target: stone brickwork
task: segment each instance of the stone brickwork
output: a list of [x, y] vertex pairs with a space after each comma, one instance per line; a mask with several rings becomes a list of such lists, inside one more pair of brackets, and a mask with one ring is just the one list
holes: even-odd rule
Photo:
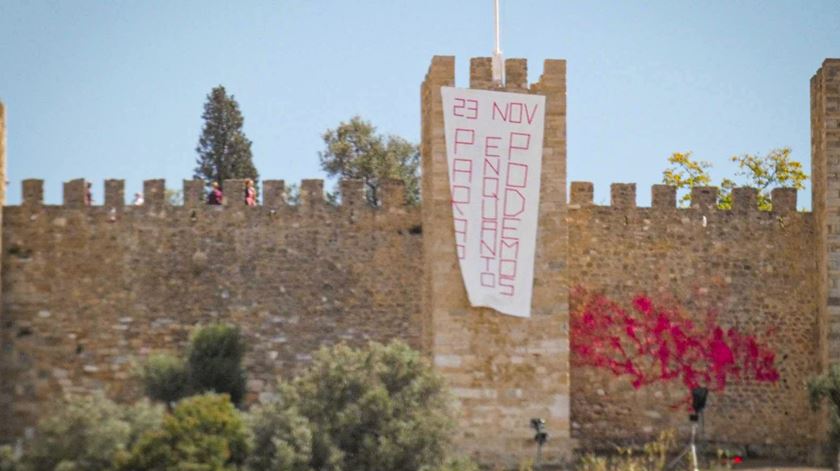
[[[26, 181], [27, 204], [4, 209], [2, 274], [4, 287], [0, 371], [0, 435], [7, 441], [31, 426], [42, 406], [66, 393], [103, 389], [120, 400], [138, 397], [139, 390], [132, 371], [150, 352], [181, 351], [193, 326], [220, 320], [241, 326], [250, 346], [246, 359], [249, 402], [270, 393], [275, 377], [289, 377], [309, 361], [314, 349], [344, 341], [354, 345], [400, 338], [419, 349], [420, 280], [423, 252], [419, 209], [402, 205], [373, 208], [363, 205], [334, 207], [311, 199], [303, 206], [246, 207], [232, 201], [225, 207], [164, 205], [161, 179], [146, 182], [146, 205], [121, 207], [115, 213], [110, 206], [76, 207], [80, 183], [67, 184], [74, 207], [41, 205], [42, 181]], [[323, 187], [318, 180], [307, 185], [312, 191]]]
[[840, 59], [828, 59], [811, 80], [812, 180], [813, 210], [817, 227], [818, 264], [820, 272], [819, 296], [821, 301], [819, 318], [822, 323], [820, 343], [823, 363], [840, 361]]
[[[6, 202], [6, 163], [7, 159], [6, 152], [6, 117], [4, 104], [0, 101], [0, 228], [3, 224], [3, 213], [2, 209]], [[0, 360], [0, 390], [5, 382], [9, 381], [6, 376], [2, 374], [2, 360]], [[0, 301], [2, 298], [2, 288], [3, 282], [2, 271], [0, 268]], [[5, 321], [3, 315], [2, 307], [0, 307], [0, 329], [2, 329], [2, 325]], [[4, 345], [0, 344], [0, 358], [2, 358]], [[2, 246], [2, 230], [0, 230], [0, 246]], [[0, 394], [0, 402], [4, 398]], [[4, 407], [0, 403], [0, 411]], [[26, 194], [26, 188], [24, 185], [24, 194]], [[0, 414], [0, 420], [4, 417]], [[2, 433], [0, 433], [0, 439], [2, 439]], [[0, 258], [2, 258], [2, 253], [0, 253]]]
[[[572, 182], [566, 203], [566, 62], [547, 60], [540, 80], [529, 86], [525, 60], [506, 60], [506, 85], [493, 83], [489, 58], [473, 59], [469, 67], [471, 87], [544, 94], [547, 104], [532, 318], [520, 319], [468, 306], [455, 255], [440, 86], [455, 84], [455, 58], [435, 57], [421, 88], [422, 208], [404, 207], [405, 188], [386, 181], [378, 208], [367, 206], [361, 182], [341, 181], [342, 203], [336, 207], [324, 202], [322, 180], [303, 180], [299, 205], [288, 205], [284, 180], [263, 181], [263, 205], [247, 208], [241, 199], [244, 181], [225, 181], [228, 198], [223, 206], [206, 206], [203, 181], [184, 181], [184, 205], [172, 207], [165, 200], [165, 181], [152, 179], [144, 184], [145, 205], [125, 206], [122, 180], [106, 181], [104, 205], [85, 206], [85, 179], [66, 182], [63, 206], [43, 205], [43, 181], [24, 180], [22, 205], [2, 208], [2, 311], [0, 315], [0, 442], [18, 437], [33, 425], [44, 405], [67, 393], [101, 390], [118, 399], [132, 399], [141, 393], [132, 372], [151, 352], [182, 350], [193, 326], [220, 320], [240, 325], [248, 341], [248, 402], [267, 399], [277, 376], [288, 377], [309, 363], [314, 349], [344, 341], [353, 345], [399, 338], [424, 351], [447, 380], [458, 403], [458, 447], [486, 462], [513, 464], [534, 454], [530, 417], [546, 418], [551, 439], [546, 449], [547, 461], [564, 462], [573, 446], [610, 449], [613, 443], [641, 442], [672, 426], [686, 432], [685, 412], [672, 407], [685, 395], [681, 387], [652, 386], [636, 391], [623, 379], [570, 365], [568, 335], [569, 291], [579, 285], [622, 302], [642, 293], [674, 300], [696, 314], [716, 309], [721, 324], [764, 335], [778, 356], [781, 379], [777, 384], [735, 383], [711, 396], [706, 419], [706, 436], [766, 455], [801, 456], [824, 442], [826, 420], [808, 407], [804, 381], [840, 356], [840, 60], [827, 60], [811, 81], [813, 213], [797, 212], [795, 190], [773, 189], [774, 212], [757, 212], [755, 190], [737, 189], [730, 212], [714, 209], [716, 188], [694, 188], [691, 208], [677, 209], [675, 188], [662, 185], [652, 187], [652, 208], [637, 207], [635, 183], [612, 184], [610, 206], [594, 206], [592, 183]], [[0, 176], [5, 177], [5, 115], [0, 104]], [[0, 201], [6, 193], [0, 177]]]
[[[738, 188], [731, 212], [699, 206], [691, 209], [675, 209], [673, 192], [668, 192], [669, 207], [635, 208], [635, 192], [625, 185], [613, 188], [613, 206], [598, 206], [582, 203], [569, 211], [570, 264], [571, 285], [598, 291], [626, 305], [637, 293], [678, 302], [702, 321], [709, 310], [719, 313], [718, 323], [761, 335], [777, 355], [781, 380], [775, 384], [747, 381], [730, 383], [722, 393], [711, 393], [705, 419], [705, 434], [724, 444], [751, 445], [751, 450], [764, 455], [805, 456], [822, 438], [813, 427], [820, 417], [810, 410], [805, 383], [808, 377], [818, 372], [817, 278], [814, 245], [815, 227], [813, 214], [790, 211], [795, 205], [788, 192], [774, 192], [774, 212], [759, 212], [753, 192]], [[572, 435], [588, 448], [610, 448], [612, 443], [642, 442], [671, 427], [687, 433], [687, 413], [683, 407], [671, 407], [685, 398], [686, 390], [679, 383], [672, 386], [652, 385], [635, 391], [628, 380], [592, 368], [572, 368]], [[665, 189], [658, 185], [653, 188], [654, 201], [664, 199]]]
[[[421, 89], [422, 105], [423, 205], [426, 290], [424, 316], [427, 322], [426, 346], [437, 368], [447, 379], [459, 404], [459, 446], [485, 462], [514, 464], [533, 455], [535, 448], [529, 420], [539, 416], [548, 422], [553, 438], [546, 446], [545, 459], [551, 462], [560, 462], [570, 457], [568, 341], [567, 271], [566, 178], [566, 89], [564, 61], [546, 60], [541, 79], [528, 89], [525, 60], [507, 60], [507, 76], [515, 78], [508, 90], [546, 95], [546, 123], [542, 169], [539, 220], [532, 312], [530, 320], [501, 315], [491, 309], [470, 307], [460, 273], [455, 248], [440, 87], [454, 84], [454, 57], [435, 57]], [[501, 89], [492, 82], [490, 57], [470, 61], [470, 88]]]

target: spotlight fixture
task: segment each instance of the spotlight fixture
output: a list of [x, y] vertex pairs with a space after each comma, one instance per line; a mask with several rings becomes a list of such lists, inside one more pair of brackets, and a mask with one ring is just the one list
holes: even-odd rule
[[538, 445], [535, 463], [535, 470], [541, 470], [542, 452], [542, 448], [548, 439], [548, 434], [545, 430], [545, 420], [541, 418], [532, 418], [530, 422], [531, 428], [535, 430], [534, 440]]
[[705, 407], [708, 394], [708, 389], [705, 387], [697, 387], [692, 389], [691, 393], [692, 397], [692, 406], [693, 412], [690, 416], [690, 420], [693, 422], [697, 422]]
[[689, 416], [691, 424], [691, 434], [689, 443], [682, 451], [679, 455], [666, 466], [666, 470], [673, 470], [680, 462], [687, 453], [691, 459], [691, 469], [694, 471], [699, 471], [697, 452], [697, 444], [698, 424], [705, 408], [708, 395], [708, 388], [704, 387], [696, 387], [691, 390], [692, 412]]
[[542, 445], [547, 441], [548, 435], [545, 431], [545, 420], [540, 418], [531, 418], [531, 426], [536, 432], [534, 439], [538, 444]]

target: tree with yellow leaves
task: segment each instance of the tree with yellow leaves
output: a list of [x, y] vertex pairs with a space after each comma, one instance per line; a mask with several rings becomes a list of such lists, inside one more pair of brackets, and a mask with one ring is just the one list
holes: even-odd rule
[[[798, 190], [804, 188], [804, 183], [807, 178], [801, 163], [791, 158], [791, 148], [786, 147], [772, 150], [763, 156], [750, 154], [732, 156], [730, 160], [738, 165], [735, 175], [743, 180], [740, 185], [758, 189], [758, 206], [760, 210], [767, 211], [773, 210], [769, 192], [775, 187], [790, 187]], [[663, 183], [682, 189], [688, 189], [698, 186], [709, 186], [712, 180], [708, 170], [712, 167], [711, 163], [704, 161], [696, 161], [691, 158], [691, 152], [675, 152], [668, 159], [670, 167], [663, 171]], [[718, 186], [718, 209], [731, 209], [732, 205], [731, 190], [739, 185], [733, 179], [723, 178]], [[687, 206], [690, 202], [691, 196], [689, 191], [680, 198], [680, 206]]]

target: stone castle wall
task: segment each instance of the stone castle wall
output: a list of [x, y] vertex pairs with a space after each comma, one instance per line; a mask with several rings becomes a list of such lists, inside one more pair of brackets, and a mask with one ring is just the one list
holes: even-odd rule
[[[676, 301], [702, 322], [709, 311], [719, 313], [718, 324], [758, 335], [776, 353], [781, 380], [774, 384], [746, 380], [729, 383], [724, 391], [711, 393], [705, 416], [705, 436], [724, 444], [750, 445], [751, 451], [767, 456], [776, 453], [791, 457], [808, 453], [813, 445], [824, 438], [815, 431], [819, 416], [810, 409], [805, 384], [808, 377], [819, 372], [817, 309], [817, 274], [814, 241], [815, 233], [813, 214], [796, 211], [796, 193], [787, 189], [773, 191], [774, 212], [757, 212], [754, 192], [737, 188], [732, 211], [713, 209], [715, 189], [695, 188], [694, 208], [676, 209], [673, 188], [658, 185], [653, 188], [653, 208], [635, 207], [635, 185], [613, 184], [611, 206], [592, 206], [592, 184], [573, 181], [569, 216], [571, 285], [601, 292], [627, 306], [636, 294], [647, 294], [656, 299]], [[586, 367], [572, 367], [572, 435], [588, 447], [610, 448], [612, 443], [643, 442], [670, 428], [688, 430], [687, 412], [684, 405], [677, 406], [687, 395], [680, 383], [671, 386], [651, 385], [634, 391], [629, 380]]]
[[[280, 201], [256, 208], [240, 206], [208, 207], [193, 199], [178, 208], [154, 200], [164, 182], [151, 180], [146, 187], [146, 206], [78, 206], [85, 184], [68, 183], [67, 206], [39, 205], [41, 181], [25, 181], [23, 205], [5, 207], [3, 277], [2, 420], [5, 439], [20, 435], [36, 418], [41, 407], [62, 394], [105, 389], [115, 398], [130, 399], [140, 395], [133, 371], [152, 352], [181, 351], [193, 326], [219, 320], [241, 325], [251, 347], [247, 357], [249, 401], [271, 393], [273, 381], [306, 365], [317, 348], [343, 341], [356, 345], [399, 338], [421, 348], [423, 244], [420, 209], [398, 205], [398, 193], [381, 209], [350, 199], [353, 182], [345, 183], [344, 205], [332, 207], [317, 199], [289, 207]], [[657, 185], [652, 208], [635, 208], [635, 186], [614, 184], [612, 206], [593, 206], [591, 183], [572, 182], [568, 214], [570, 286], [598, 290], [621, 302], [641, 293], [674, 298], [699, 313], [710, 307], [722, 312], [721, 324], [759, 333], [775, 331], [768, 340], [781, 359], [779, 384], [731, 384], [723, 394], [712, 394], [705, 429], [724, 443], [749, 444], [762, 454], [779, 442], [803, 451], [817, 440], [803, 382], [818, 369], [814, 224], [812, 213], [795, 212], [795, 195], [784, 191], [774, 194], [775, 212], [765, 213], [742, 207], [736, 195], [735, 210], [675, 209], [673, 189]], [[684, 388], [652, 386], [635, 392], [628, 381], [587, 368], [570, 368], [571, 436], [588, 448], [644, 440], [664, 429], [686, 427], [684, 410], [671, 407], [684, 397]], [[490, 361], [466, 371], [455, 366], [456, 353], [435, 356], [438, 369], [460, 372], [464, 384], [453, 384], [463, 403], [480, 402], [473, 381], [508, 375], [512, 390], [524, 395], [533, 385], [525, 372], [501, 368], [501, 360], [544, 356], [546, 346], [520, 347], [529, 334], [519, 324], [530, 322], [479, 312], [484, 327], [472, 333], [479, 339], [462, 344], [471, 351], [494, 350]], [[502, 356], [501, 345], [488, 346], [496, 334], [519, 336], [511, 347], [521, 352]], [[305, 181], [304, 196], [320, 194], [320, 181]], [[502, 428], [529, 433], [525, 424], [503, 423]], [[267, 201], [276, 185], [266, 181]], [[530, 375], [541, 373], [526, 362]], [[452, 337], [452, 325], [442, 331]], [[560, 424], [549, 421], [553, 433]], [[703, 189], [694, 200], [702, 202]]]
[[[423, 208], [404, 207], [402, 187], [389, 183], [379, 209], [365, 205], [360, 182], [342, 182], [342, 204], [334, 208], [323, 201], [323, 182], [304, 180], [299, 206], [285, 204], [283, 181], [263, 181], [263, 206], [248, 209], [238, 197], [219, 207], [204, 206], [202, 182], [185, 181], [183, 207], [166, 205], [163, 180], [146, 181], [144, 206], [124, 206], [123, 182], [107, 180], [104, 206], [84, 207], [84, 180], [66, 182], [63, 206], [43, 206], [41, 180], [23, 181], [24, 203], [2, 210], [2, 308], [0, 330], [0, 442], [20, 436], [59, 394], [104, 389], [115, 398], [127, 399], [139, 396], [135, 367], [152, 352], [182, 350], [192, 327], [217, 320], [239, 324], [248, 338], [249, 401], [265, 399], [276, 376], [289, 376], [308, 363], [315, 349], [343, 341], [356, 345], [399, 338], [426, 352], [447, 379], [461, 407], [459, 446], [487, 460], [515, 461], [533, 454], [529, 417], [546, 417], [551, 438], [546, 457], [562, 462], [574, 445], [612, 449], [612, 443], [640, 442], [667, 428], [686, 428], [685, 412], [673, 407], [684, 395], [683, 388], [652, 386], [635, 392], [626, 380], [569, 364], [568, 311], [575, 308], [569, 289], [581, 286], [623, 302], [640, 293], [673, 299], [692, 312], [719, 311], [721, 324], [761, 335], [770, 330], [769, 344], [778, 355], [781, 379], [777, 384], [738, 383], [710, 396], [705, 432], [720, 442], [749, 446], [758, 453], [800, 456], [825, 437], [825, 421], [808, 408], [804, 381], [837, 357], [838, 258], [840, 126], [840, 60], [827, 61], [812, 81], [814, 213], [796, 212], [796, 192], [776, 189], [773, 194], [774, 213], [757, 212], [754, 191], [736, 189], [733, 211], [713, 210], [714, 188], [696, 188], [691, 209], [676, 209], [674, 188], [655, 186], [651, 208], [636, 208], [634, 185], [613, 184], [611, 206], [592, 205], [592, 184], [573, 183], [566, 202], [566, 62], [547, 60], [542, 78], [529, 87], [525, 60], [507, 60], [507, 91], [546, 94], [547, 106], [533, 312], [532, 319], [517, 319], [468, 306], [455, 255], [439, 86], [454, 84], [454, 57], [436, 57], [421, 88], [423, 175]], [[472, 60], [470, 87], [494, 90], [488, 58]], [[242, 195], [243, 181], [225, 183], [227, 195]]]
[[[266, 206], [251, 208], [232, 200], [228, 206], [209, 207], [189, 195], [185, 207], [163, 205], [163, 180], [146, 183], [146, 203], [142, 206], [119, 206], [123, 182], [108, 181], [108, 206], [83, 207], [84, 181], [75, 181], [65, 185], [65, 206], [40, 205], [41, 181], [24, 181], [24, 204], [4, 208], [2, 274], [4, 287], [0, 368], [0, 435], [7, 440], [22, 433], [43, 410], [43, 406], [64, 394], [102, 389], [120, 400], [139, 396], [135, 368], [150, 352], [181, 352], [193, 326], [220, 320], [241, 326], [251, 348], [246, 358], [249, 401], [269, 392], [277, 376], [288, 377], [305, 364], [319, 347], [345, 341], [353, 345], [400, 338], [419, 349], [420, 274], [423, 256], [419, 208], [402, 206], [401, 187], [390, 187], [381, 209], [365, 206], [358, 182], [344, 184], [343, 205], [334, 208], [323, 202], [321, 181], [303, 181], [302, 204], [293, 207], [281, 203], [278, 182], [264, 182]], [[185, 182], [186, 194], [201, 197], [201, 183]], [[243, 194], [234, 190], [241, 182], [232, 181], [224, 186], [228, 194]]]

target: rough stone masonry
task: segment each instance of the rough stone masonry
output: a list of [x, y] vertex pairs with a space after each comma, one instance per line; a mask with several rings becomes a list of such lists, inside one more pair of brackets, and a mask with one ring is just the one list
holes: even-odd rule
[[[593, 370], [570, 367], [568, 335], [569, 290], [579, 285], [620, 300], [642, 293], [672, 297], [690, 307], [701, 302], [720, 309], [722, 324], [753, 331], [776, 330], [769, 342], [780, 358], [781, 381], [771, 385], [743, 381], [711, 397], [706, 419], [706, 433], [722, 443], [745, 446], [760, 454], [801, 458], [826, 440], [823, 417], [808, 407], [804, 381], [840, 358], [840, 60], [826, 60], [811, 82], [813, 212], [796, 211], [796, 191], [779, 188], [772, 193], [774, 212], [758, 212], [753, 189], [738, 189], [731, 212], [713, 209], [714, 188], [696, 188], [692, 208], [676, 208], [674, 188], [654, 186], [652, 208], [636, 207], [634, 184], [613, 184], [610, 206], [593, 205], [591, 183], [573, 182], [566, 201], [566, 62], [548, 60], [540, 80], [529, 86], [525, 60], [507, 60], [505, 90], [546, 95], [547, 107], [532, 318], [517, 319], [469, 306], [456, 265], [439, 86], [455, 84], [453, 57], [435, 57], [421, 88], [423, 179], [423, 207], [405, 207], [402, 187], [390, 182], [381, 208], [366, 206], [359, 181], [341, 182], [342, 205], [326, 204], [321, 180], [304, 180], [300, 205], [286, 204], [283, 181], [263, 181], [263, 205], [249, 208], [237, 200], [219, 208], [203, 205], [203, 182], [184, 181], [184, 206], [167, 205], [162, 180], [146, 181], [144, 206], [126, 206], [122, 180], [106, 180], [104, 205], [84, 207], [84, 179], [65, 183], [63, 205], [44, 205], [42, 180], [24, 180], [22, 204], [2, 208], [2, 309], [0, 321], [0, 441], [11, 441], [28, 433], [48, 404], [67, 394], [103, 390], [116, 399], [131, 400], [141, 393], [133, 371], [150, 353], [182, 350], [192, 327], [220, 320], [241, 326], [248, 340], [248, 400], [254, 402], [271, 399], [276, 377], [288, 377], [307, 365], [317, 347], [343, 342], [355, 345], [398, 338], [425, 352], [449, 383], [459, 406], [459, 445], [483, 461], [515, 463], [534, 454], [530, 417], [545, 417], [551, 438], [545, 453], [549, 461], [562, 462], [575, 446], [608, 447], [613, 443], [640, 442], [669, 427], [685, 432], [685, 413], [671, 406], [685, 391], [664, 385], [635, 390], [628, 383]], [[494, 90], [489, 57], [470, 61], [470, 87]], [[5, 115], [0, 105], [0, 182], [5, 181]], [[243, 181], [225, 182], [229, 194], [238, 194]]]

